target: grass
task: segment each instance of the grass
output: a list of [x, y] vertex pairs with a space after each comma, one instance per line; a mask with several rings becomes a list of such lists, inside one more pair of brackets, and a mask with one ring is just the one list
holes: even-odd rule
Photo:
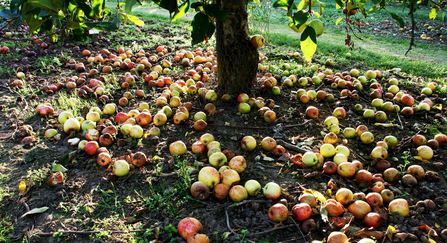
[[[331, 24], [331, 28], [326, 28], [324, 34], [317, 39], [318, 43], [317, 53], [314, 57], [314, 62], [324, 63], [329, 56], [335, 60], [335, 69], [339, 67], [348, 68], [358, 68], [365, 71], [369, 69], [380, 69], [385, 70], [399, 67], [404, 72], [442, 82], [442, 78], [447, 77], [447, 49], [425, 43], [419, 43], [405, 57], [410, 41], [389, 36], [379, 37], [371, 35], [369, 31], [357, 35], [364, 41], [354, 39], [355, 49], [351, 50], [343, 44], [347, 34], [338, 28], [333, 27], [335, 20], [341, 15], [339, 11], [335, 9], [335, 3], [328, 2], [322, 19], [326, 26]], [[300, 49], [299, 34], [291, 30], [286, 26], [287, 18], [281, 9], [272, 9], [267, 27], [265, 23], [255, 22], [251, 23], [252, 29], [259, 29], [264, 30], [269, 29], [269, 33], [258, 31], [251, 31], [251, 34], [259, 33], [270, 36], [270, 45], [260, 49], [260, 52], [293, 52]], [[159, 8], [155, 5], [145, 5], [133, 8], [132, 13], [142, 18], [165, 22], [170, 22], [167, 11]], [[391, 19], [390, 15], [384, 10], [379, 10], [367, 17], [366, 22], [373, 23], [387, 19]], [[414, 16], [419, 20], [427, 20], [429, 9], [419, 9]], [[402, 7], [397, 5], [389, 5], [386, 10], [402, 15], [406, 15], [406, 10], [402, 13]], [[192, 11], [188, 15], [175, 23], [188, 26], [194, 14]], [[107, 2], [107, 6], [112, 7], [115, 3]], [[251, 13], [260, 14], [255, 8]], [[345, 53], [352, 53], [351, 57], [347, 57]], [[439, 16], [435, 23], [440, 23]]]

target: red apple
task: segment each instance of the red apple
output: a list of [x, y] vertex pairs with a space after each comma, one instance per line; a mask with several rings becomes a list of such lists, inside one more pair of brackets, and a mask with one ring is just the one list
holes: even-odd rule
[[187, 150], [186, 147], [186, 145], [181, 141], [177, 141], [172, 143], [169, 145], [169, 150], [172, 156], [174, 154], [178, 156], [185, 154]]
[[317, 205], [317, 201], [314, 195], [309, 193], [303, 193], [299, 198], [300, 203], [305, 203], [312, 207], [318, 206]]
[[329, 175], [334, 174], [337, 172], [337, 165], [333, 162], [329, 161], [324, 163], [323, 168], [324, 173]]
[[401, 103], [407, 106], [409, 106], [413, 105], [414, 101], [414, 98], [409, 94], [404, 94], [401, 98]]
[[311, 216], [312, 212], [311, 206], [309, 204], [305, 203], [299, 203], [295, 205], [294, 205], [291, 211], [294, 218], [299, 221], [303, 221], [307, 219]]
[[371, 207], [375, 207], [376, 206], [381, 207], [383, 204], [383, 200], [382, 195], [376, 192], [371, 192], [366, 195], [366, 201]]
[[235, 185], [230, 189], [229, 194], [230, 199], [234, 202], [240, 202], [248, 198], [248, 194], [246, 190], [243, 186], [239, 185]]
[[268, 218], [274, 222], [282, 222], [288, 219], [288, 213], [289, 213], [287, 208], [284, 204], [278, 203], [269, 208], [268, 213]]
[[269, 182], [264, 186], [263, 193], [266, 198], [271, 200], [275, 200], [279, 198], [281, 195], [281, 189], [279, 185], [277, 183], [273, 182]]
[[99, 145], [98, 142], [94, 141], [91, 141], [87, 142], [84, 146], [84, 150], [88, 155], [92, 155], [91, 156], [96, 154], [98, 149], [99, 149]]
[[197, 233], [202, 231], [202, 225], [199, 220], [196, 219], [191, 217], [187, 217], [187, 218], [182, 219], [179, 223], [177, 227], [178, 228], [178, 232], [183, 239], [184, 237], [185, 241], [189, 235]]
[[324, 204], [324, 208], [325, 208], [328, 214], [328, 216], [339, 216], [344, 213], [344, 209], [343, 205], [339, 202], [333, 199], [328, 199]]
[[333, 116], [334, 116], [339, 119], [342, 119], [346, 117], [346, 110], [342, 107], [337, 107], [333, 112]]
[[319, 114], [319, 109], [314, 106], [311, 106], [307, 107], [306, 111], [306, 115], [307, 117], [312, 119], [317, 118]]
[[395, 199], [389, 203], [389, 213], [393, 215], [396, 213], [399, 213], [404, 217], [408, 216], [410, 212], [408, 201], [404, 199], [400, 198], [399, 199]]
[[369, 204], [367, 202], [359, 200], [357, 200], [348, 207], [349, 212], [351, 212], [354, 216], [355, 218], [359, 219], [363, 219], [367, 214], [371, 212], [371, 208]]
[[337, 191], [336, 196], [336, 200], [341, 203], [345, 205], [349, 204], [352, 201], [354, 197], [353, 193], [350, 189], [346, 188], [341, 188]]
[[423, 167], [419, 165], [412, 165], [408, 167], [407, 172], [408, 173], [413, 175], [417, 180], [421, 180], [423, 179], [425, 175], [425, 171]]
[[377, 213], [373, 212], [369, 212], [364, 218], [364, 223], [369, 227], [373, 227], [375, 229], [379, 228], [381, 224], [381, 216]]
[[193, 143], [191, 149], [194, 154], [203, 153], [205, 149], [205, 145], [201, 142], [199, 141], [197, 141]]
[[344, 162], [337, 166], [337, 172], [340, 176], [350, 178], [354, 176], [356, 172], [355, 167], [351, 162]]
[[261, 142], [261, 144], [262, 148], [266, 151], [270, 151], [274, 149], [276, 146], [277, 145], [276, 140], [272, 139], [274, 138], [269, 137], [265, 137]]
[[242, 156], [236, 156], [232, 158], [229, 163], [229, 167], [234, 170], [238, 172], [239, 173], [241, 173], [246, 169], [247, 165], [245, 158]]

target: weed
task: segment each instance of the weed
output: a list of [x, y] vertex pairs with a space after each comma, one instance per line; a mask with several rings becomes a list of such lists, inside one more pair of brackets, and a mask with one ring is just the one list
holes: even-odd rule
[[26, 179], [30, 182], [30, 186], [37, 184], [40, 186], [42, 185], [42, 180], [43, 182], [46, 178], [49, 170], [48, 168], [42, 168], [44, 169], [31, 170], [27, 171], [27, 174]]
[[171, 224], [168, 225], [164, 227], [164, 230], [167, 231], [167, 234], [169, 238], [173, 238], [173, 235], [177, 233], [178, 231], [178, 229]]
[[102, 195], [102, 204], [97, 203], [95, 206], [97, 206], [102, 207], [101, 211], [94, 217], [97, 218], [107, 209], [111, 209], [110, 210], [116, 213], [120, 213], [117, 211], [121, 210], [121, 216], [124, 217], [124, 209], [122, 205], [120, 200], [118, 200], [118, 196], [116, 193], [115, 187], [113, 183], [111, 183], [112, 189], [113, 190], [106, 190], [108, 191], [100, 190], [100, 191]]
[[409, 159], [411, 158], [411, 155], [409, 151], [404, 151], [402, 156], [400, 157], [404, 160], [404, 164], [400, 164], [397, 166], [399, 170], [400, 170], [402, 175], [405, 174], [406, 170], [406, 168], [410, 163]]
[[239, 240], [240, 243], [245, 243], [248, 241], [246, 240], [245, 239], [246, 235], [248, 234], [248, 230], [244, 229], [242, 231], [241, 229], [241, 234], [239, 236], [235, 237], [238, 241]]

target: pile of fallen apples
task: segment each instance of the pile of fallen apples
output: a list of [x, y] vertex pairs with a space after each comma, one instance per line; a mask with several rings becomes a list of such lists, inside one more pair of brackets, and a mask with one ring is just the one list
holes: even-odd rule
[[[173, 61], [166, 57], [172, 50], [160, 45], [152, 53], [142, 50], [136, 53], [121, 48], [115, 53], [106, 49], [96, 53], [86, 50], [81, 51], [86, 63], [72, 59], [67, 62], [66, 67], [78, 71], [80, 76], [72, 76], [57, 84], [45, 84], [40, 88], [50, 95], [64, 88], [76, 93], [81, 98], [96, 96], [104, 104], [103, 108], [91, 107], [85, 116], [76, 117], [69, 111], [55, 111], [51, 103], [38, 104], [35, 111], [44, 117], [58, 116], [58, 124], [45, 131], [45, 138], [61, 140], [60, 130], [70, 136], [68, 143], [91, 156], [95, 156], [98, 165], [110, 167], [116, 176], [126, 176], [133, 167], [145, 166], [149, 158], [142, 152], [130, 153], [114, 159], [107, 148], [114, 144], [120, 146], [131, 139], [160, 136], [160, 127], [171, 121], [175, 124], [190, 124], [197, 132], [207, 129], [207, 116], [217, 114], [215, 102], [229, 102], [234, 98], [229, 94], [219, 95], [215, 90], [206, 88], [205, 84], [217, 70], [216, 54], [213, 48], [206, 50], [197, 47], [194, 51], [180, 50], [174, 53]], [[348, 238], [344, 232], [353, 219], [362, 221], [369, 230], [364, 230], [357, 236], [379, 239], [384, 238], [384, 232], [375, 231], [381, 224], [381, 220], [399, 214], [404, 217], [410, 216], [409, 203], [403, 198], [394, 199], [394, 192], [386, 187], [398, 183], [410, 189], [423, 180], [435, 182], [440, 179], [436, 172], [426, 171], [419, 165], [413, 165], [403, 170], [394, 169], [387, 160], [390, 151], [398, 145], [398, 137], [387, 136], [370, 151], [372, 164], [379, 173], [373, 174], [351, 155], [348, 139], [358, 139], [365, 144], [374, 144], [374, 136], [365, 124], [341, 129], [339, 120], [346, 119], [347, 113], [344, 107], [336, 107], [330, 116], [323, 118], [323, 142], [311, 151], [290, 155], [288, 160], [299, 168], [306, 168], [329, 175], [337, 174], [341, 177], [351, 179], [363, 192], [338, 187], [333, 180], [328, 183], [329, 193], [325, 196], [315, 191], [307, 190], [294, 202], [290, 203], [280, 199], [282, 189], [276, 182], [268, 182], [263, 188], [257, 180], [251, 180], [241, 183], [240, 175], [250, 164], [244, 157], [222, 149], [212, 134], [205, 133], [189, 147], [193, 154], [206, 154], [209, 164], [200, 169], [197, 179], [191, 186], [191, 195], [198, 200], [208, 200], [211, 196], [219, 202], [228, 197], [234, 202], [240, 202], [249, 198], [262, 196], [275, 202], [266, 213], [271, 221], [278, 222], [289, 220], [289, 215], [299, 222], [303, 233], [315, 232], [317, 225], [313, 218], [321, 216], [324, 221], [334, 226], [326, 242], [346, 242]], [[417, 98], [399, 88], [399, 80], [393, 77], [384, 80], [381, 70], [369, 70], [361, 77], [359, 70], [353, 69], [348, 72], [335, 73], [330, 69], [324, 69], [314, 64], [309, 64], [315, 73], [314, 77], [298, 77], [293, 74], [288, 77], [266, 73], [258, 79], [258, 86], [261, 90], [279, 94], [280, 86], [285, 90], [290, 89], [293, 99], [304, 104], [312, 102], [334, 102], [335, 96], [327, 91], [317, 90], [317, 86], [324, 84], [330, 86], [333, 92], [340, 90], [340, 98], [358, 101], [361, 94], [369, 95], [371, 107], [355, 106], [355, 111], [383, 126], [395, 125], [387, 122], [387, 114], [399, 113], [408, 118], [417, 112], [430, 111], [435, 105], [433, 94], [439, 87], [436, 82], [428, 82]], [[241, 92], [236, 98], [239, 114], [247, 114], [256, 108], [258, 116], [268, 123], [276, 121], [275, 103], [274, 99], [255, 98]], [[428, 140], [425, 136], [418, 134], [412, 138], [416, 150], [415, 159], [428, 162], [434, 155], [434, 151], [447, 144], [447, 135], [438, 134]], [[179, 234], [190, 242], [207, 242], [208, 236], [198, 233], [202, 227], [198, 219], [186, 218], [178, 224]], [[131, 91], [136, 83], [144, 83], [150, 87], [162, 89], [158, 97], [149, 103], [140, 100], [133, 108], [129, 102], [147, 97], [143, 90]], [[271, 137], [264, 137], [260, 143], [263, 150], [276, 156], [289, 153]], [[117, 112], [117, 104], [109, 101], [107, 84], [117, 82], [125, 92], [118, 100], [118, 105], [128, 111]], [[172, 156], [181, 156], [190, 152], [183, 141], [175, 141], [168, 146]], [[186, 97], [199, 97], [208, 102], [203, 110], [190, 115], [193, 105]], [[252, 152], [260, 142], [251, 136], [244, 136], [241, 142], [241, 149]], [[20, 88], [24, 86], [24, 80], [32, 78], [19, 71], [16, 79], [11, 80], [10, 86]], [[307, 105], [305, 115], [309, 119], [322, 118], [317, 106]], [[184, 77], [175, 79], [171, 75], [173, 63], [186, 68]], [[51, 187], [63, 181], [63, 173], [55, 173], [48, 182]], [[428, 210], [436, 209], [436, 203], [428, 199], [422, 202]], [[108, 78], [104, 76], [115, 71], [127, 71], [124, 75]], [[76, 106], [78, 100], [70, 97], [69, 102]], [[296, 84], [300, 88], [296, 91], [291, 90]], [[289, 70], [291, 65], [283, 65], [284, 69]], [[259, 62], [268, 60], [263, 55]], [[266, 71], [266, 66], [260, 65], [261, 70]], [[373, 242], [365, 239], [359, 242]]]

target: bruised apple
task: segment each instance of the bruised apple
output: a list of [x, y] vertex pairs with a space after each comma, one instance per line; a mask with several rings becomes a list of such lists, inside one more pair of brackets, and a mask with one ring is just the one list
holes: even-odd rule
[[344, 213], [344, 208], [342, 204], [339, 202], [333, 199], [329, 199], [325, 202], [324, 207], [328, 213], [328, 216], [339, 216]]
[[199, 220], [195, 219], [197, 218], [188, 217], [183, 219], [179, 222], [179, 223], [177, 227], [178, 228], [178, 232], [181, 237], [186, 240], [189, 235], [197, 233], [202, 231], [202, 225]]

